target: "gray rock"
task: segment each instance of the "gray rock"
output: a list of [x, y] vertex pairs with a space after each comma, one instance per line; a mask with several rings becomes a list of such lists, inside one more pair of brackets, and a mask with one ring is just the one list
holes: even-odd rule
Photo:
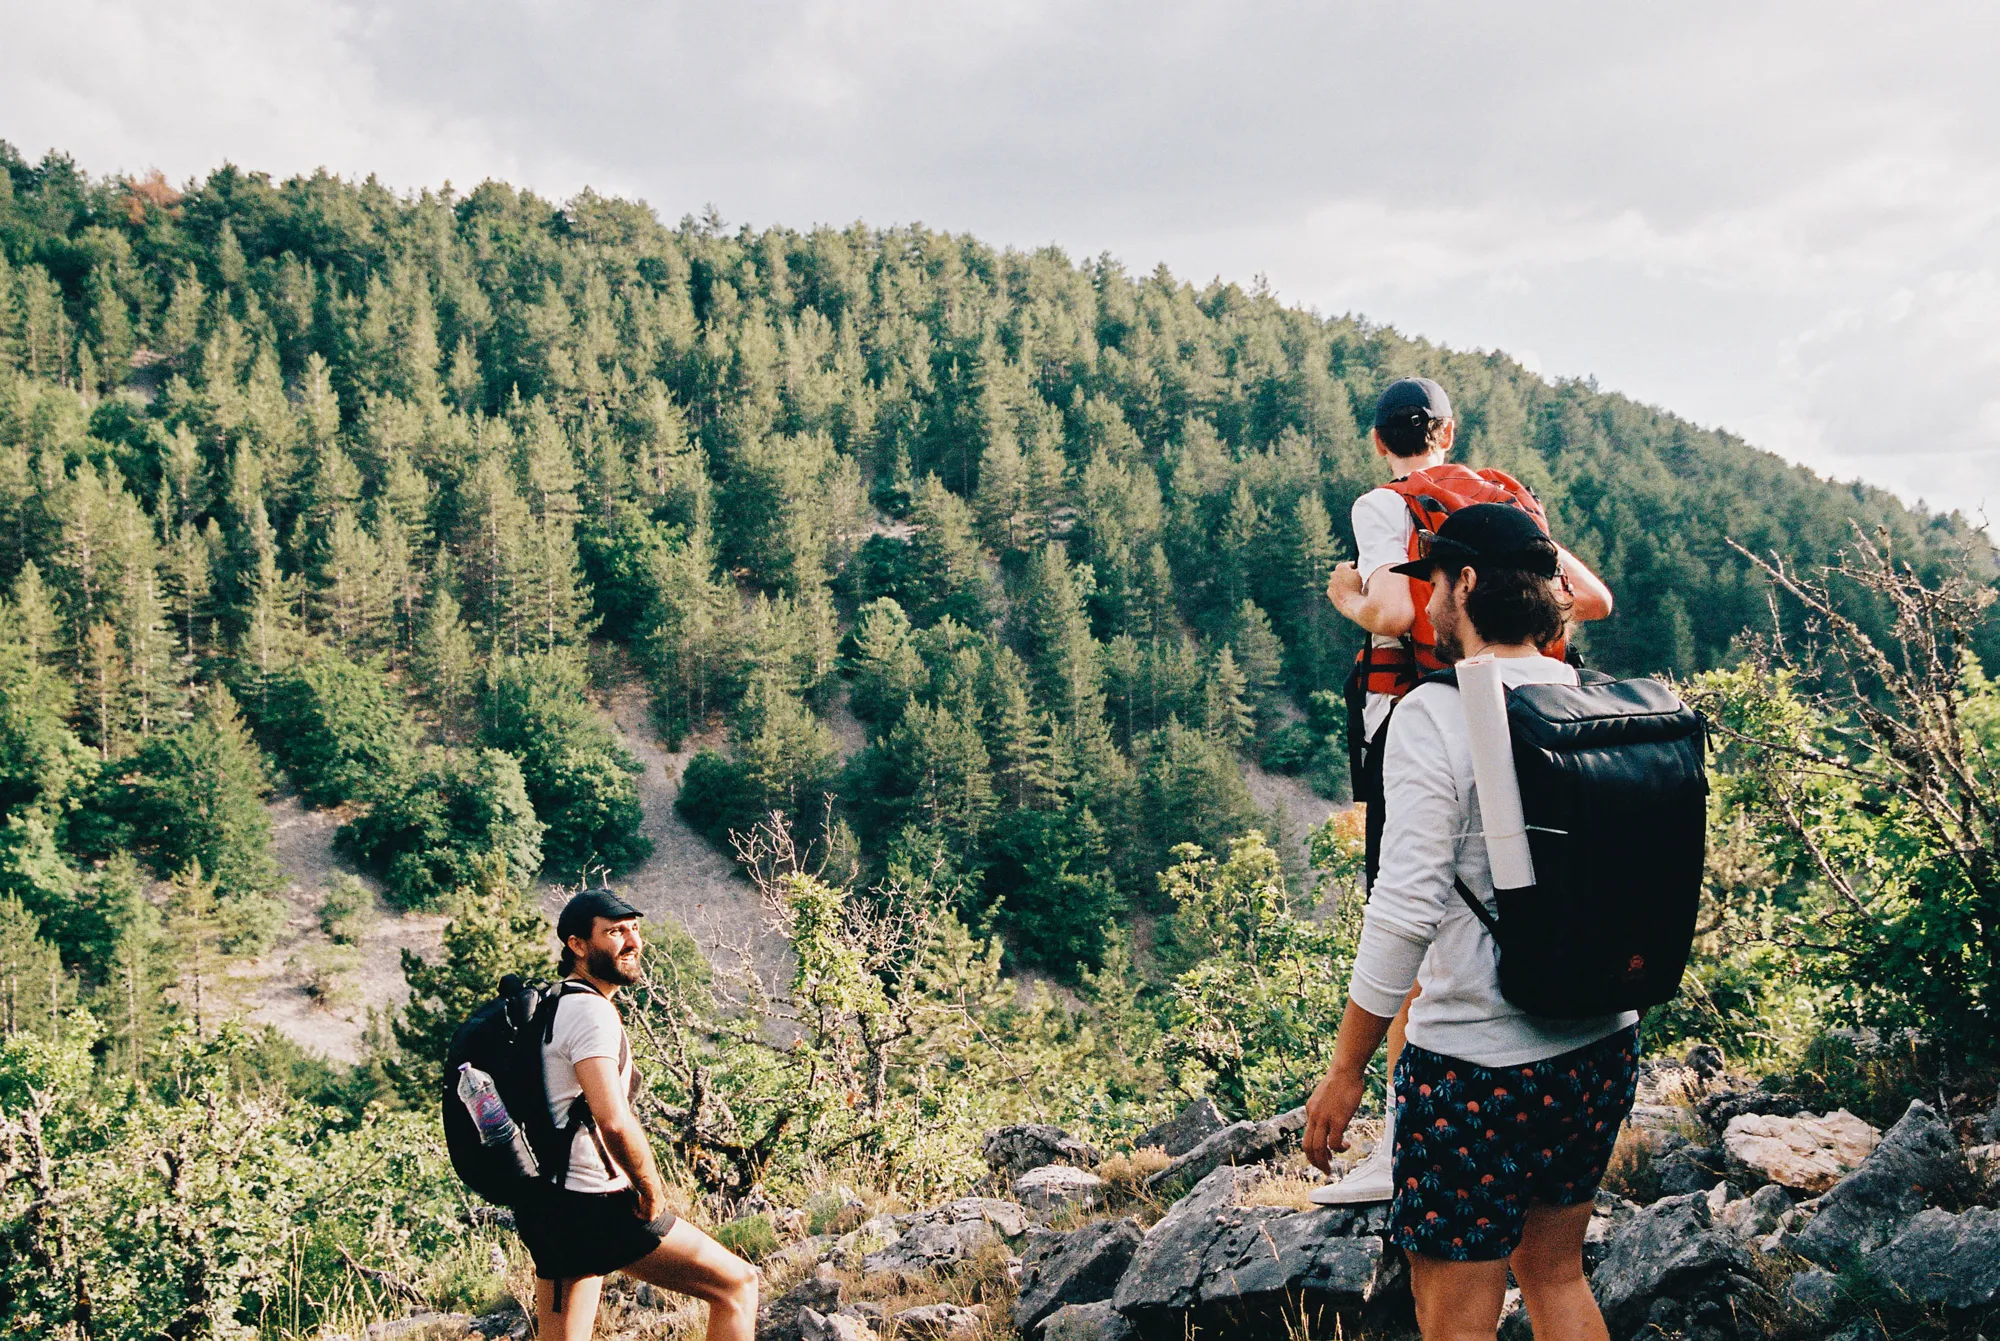
[[1747, 1197], [1728, 1203], [1716, 1218], [1718, 1224], [1743, 1241], [1761, 1240], [1776, 1231], [1786, 1213], [1792, 1209], [1792, 1201], [1785, 1188], [1776, 1184], [1768, 1184]]
[[1818, 1210], [1790, 1244], [1803, 1257], [1824, 1266], [1837, 1267], [1850, 1257], [1865, 1256], [1889, 1241], [1917, 1212], [1959, 1190], [1967, 1175], [1953, 1134], [1928, 1105], [1916, 1100], [1863, 1163], [1818, 1199]]
[[1784, 1299], [1787, 1304], [1820, 1317], [1829, 1313], [1840, 1300], [1842, 1293], [1838, 1277], [1820, 1268], [1811, 1268], [1791, 1275], [1784, 1289]]
[[1133, 1334], [1131, 1325], [1113, 1307], [1109, 1300], [1091, 1303], [1067, 1305], [1053, 1313], [1043, 1325], [1042, 1341], [1131, 1341]]
[[1159, 1148], [1172, 1158], [1182, 1155], [1227, 1125], [1211, 1099], [1205, 1096], [1191, 1102], [1173, 1118], [1141, 1134], [1133, 1143], [1136, 1149]]
[[914, 1341], [943, 1341], [947, 1338], [970, 1337], [976, 1335], [984, 1324], [986, 1312], [983, 1305], [964, 1307], [948, 1303], [936, 1303], [906, 1310], [895, 1315], [893, 1319], [896, 1336]]
[[1887, 1335], [1879, 1323], [1871, 1318], [1863, 1318], [1855, 1321], [1828, 1337], [1825, 1341], [1887, 1341]]
[[1148, 1190], [1165, 1191], [1177, 1185], [1191, 1185], [1204, 1179], [1217, 1168], [1227, 1165], [1242, 1167], [1278, 1159], [1298, 1146], [1304, 1123], [1303, 1107], [1261, 1122], [1238, 1122], [1218, 1130], [1147, 1179]]
[[1683, 1142], [1673, 1146], [1653, 1161], [1652, 1169], [1659, 1182], [1661, 1194], [1668, 1197], [1707, 1192], [1724, 1179], [1725, 1161], [1721, 1149]]
[[1059, 1128], [1045, 1124], [1020, 1124], [988, 1130], [982, 1141], [982, 1154], [989, 1167], [1009, 1181], [1031, 1170], [1053, 1164], [1067, 1164], [1083, 1167], [1093, 1167], [1100, 1162], [1100, 1156], [1094, 1148]]
[[800, 1309], [799, 1341], [876, 1341], [875, 1333], [860, 1317], [843, 1313], [822, 1314], [810, 1308]]
[[1033, 1235], [1022, 1255], [1017, 1295], [1011, 1315], [1015, 1327], [1030, 1337], [1053, 1314], [1064, 1306], [1109, 1301], [1145, 1235], [1134, 1219], [1096, 1221], [1068, 1234], [1040, 1233]]
[[1913, 1300], [1955, 1309], [1985, 1308], [2000, 1300], [2000, 1211], [1977, 1206], [1958, 1215], [1934, 1207], [1917, 1213], [1889, 1243], [1866, 1258], [1869, 1272]]
[[803, 1341], [804, 1314], [808, 1311], [824, 1315], [834, 1313], [839, 1307], [842, 1291], [841, 1282], [823, 1267], [819, 1274], [794, 1286], [781, 1295], [761, 1301], [757, 1315], [756, 1341]]
[[1996, 1099], [1994, 1106], [1980, 1121], [1977, 1131], [1978, 1137], [1985, 1142], [2000, 1142], [2000, 1099]]
[[473, 1321], [470, 1315], [459, 1313], [446, 1313], [427, 1311], [402, 1318], [378, 1322], [368, 1325], [362, 1334], [366, 1341], [392, 1341], [418, 1331], [454, 1332], [462, 1334]]
[[1667, 1332], [1699, 1329], [1746, 1341], [1760, 1334], [1740, 1304], [1769, 1297], [1758, 1282], [1750, 1253], [1740, 1242], [1712, 1224], [1708, 1198], [1695, 1192], [1662, 1200], [1632, 1216], [1613, 1233], [1602, 1261], [1591, 1276], [1592, 1287], [1613, 1336], [1630, 1336], [1650, 1323]]
[[1401, 1281], [1400, 1259], [1387, 1257], [1379, 1236], [1385, 1209], [1330, 1208], [1300, 1213], [1281, 1207], [1244, 1207], [1239, 1198], [1267, 1176], [1262, 1169], [1225, 1166], [1214, 1169], [1145, 1236], [1118, 1285], [1113, 1304], [1143, 1341], [1179, 1341], [1188, 1334], [1209, 1332], [1248, 1341], [1332, 1331], [1336, 1315], [1390, 1302]]
[[475, 1317], [469, 1324], [468, 1331], [492, 1341], [499, 1341], [503, 1337], [509, 1341], [520, 1341], [528, 1335], [530, 1328], [530, 1320], [525, 1312], [516, 1305], [511, 1304], [496, 1311]]
[[[900, 1235], [881, 1250], [864, 1255], [861, 1265], [867, 1273], [917, 1274], [946, 1267], [971, 1258], [988, 1245], [1019, 1237], [1028, 1230], [1031, 1218], [1027, 1210], [1016, 1202], [970, 1196], [906, 1217], [894, 1217]], [[876, 1223], [872, 1221], [858, 1232], [866, 1232]]]
[[1009, 1191], [1017, 1201], [1030, 1209], [1045, 1212], [1071, 1206], [1094, 1206], [1102, 1194], [1103, 1180], [1091, 1172], [1073, 1166], [1057, 1164], [1031, 1170], [1013, 1181]]
[[1642, 1209], [1638, 1204], [1601, 1188], [1596, 1195], [1595, 1209], [1586, 1227], [1583, 1254], [1586, 1273], [1594, 1269], [1600, 1261], [1612, 1235], [1618, 1227]]

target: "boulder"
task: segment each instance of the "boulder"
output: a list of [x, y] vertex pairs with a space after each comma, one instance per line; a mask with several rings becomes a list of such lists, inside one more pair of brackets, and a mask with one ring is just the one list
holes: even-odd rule
[[1816, 1213], [1791, 1242], [1794, 1252], [1822, 1266], [1837, 1267], [1848, 1257], [1868, 1255], [1894, 1237], [1919, 1210], [1960, 1190], [1967, 1177], [1953, 1134], [1928, 1105], [1915, 1101], [1862, 1164], [1819, 1198]]
[[1586, 1227], [1583, 1253], [1586, 1272], [1593, 1270], [1602, 1257], [1606, 1245], [1617, 1228], [1642, 1209], [1638, 1204], [1601, 1188], [1596, 1195], [1596, 1201], [1592, 1216]]
[[1743, 1341], [1762, 1336], [1743, 1305], [1767, 1299], [1748, 1249], [1712, 1223], [1708, 1199], [1700, 1193], [1666, 1198], [1632, 1216], [1613, 1233], [1602, 1260], [1591, 1276], [1591, 1284], [1612, 1336], [1630, 1336], [1651, 1324], [1670, 1334], [1679, 1330]]
[[944, 1341], [948, 1338], [967, 1338], [977, 1336], [984, 1325], [986, 1314], [985, 1305], [962, 1306], [946, 1303], [935, 1303], [909, 1309], [894, 1315], [894, 1335], [914, 1341]]
[[877, 1341], [876, 1334], [861, 1317], [844, 1313], [822, 1314], [808, 1307], [800, 1310], [799, 1341]]
[[[969, 1259], [986, 1246], [1022, 1236], [1030, 1225], [1030, 1213], [1018, 1203], [990, 1198], [962, 1198], [924, 1212], [894, 1218], [897, 1237], [881, 1249], [863, 1256], [862, 1267], [869, 1274], [890, 1273], [912, 1275], [944, 1268]], [[873, 1220], [856, 1232], [868, 1232]]]
[[1226, 1165], [1243, 1167], [1278, 1159], [1297, 1147], [1305, 1124], [1303, 1107], [1267, 1120], [1236, 1122], [1213, 1133], [1146, 1180], [1149, 1191], [1164, 1191], [1176, 1185], [1191, 1185], [1205, 1179], [1213, 1170]]
[[989, 1167], [1009, 1181], [1031, 1170], [1053, 1164], [1093, 1167], [1100, 1162], [1100, 1156], [1094, 1148], [1059, 1128], [1045, 1124], [1020, 1124], [996, 1128], [985, 1133], [980, 1150]]
[[1957, 1215], [1934, 1207], [1915, 1214], [1893, 1239], [1865, 1259], [1868, 1272], [1913, 1300], [1954, 1309], [1986, 1308], [2000, 1301], [2000, 1211], [1985, 1207], [1975, 1207]]
[[762, 1300], [758, 1310], [755, 1341], [804, 1341], [804, 1313], [811, 1312], [821, 1315], [834, 1313], [841, 1303], [842, 1283], [829, 1270], [823, 1269], [813, 1277], [801, 1282], [778, 1296]]
[[440, 1335], [449, 1334], [462, 1334], [473, 1321], [468, 1314], [427, 1311], [400, 1318], [370, 1323], [362, 1332], [365, 1341], [396, 1341], [413, 1333], [428, 1332]]
[[1689, 1110], [1679, 1104], [1635, 1104], [1627, 1118], [1625, 1128], [1655, 1156], [1663, 1154], [1676, 1145], [1684, 1143], [1686, 1132], [1693, 1120]]
[[1011, 1316], [1015, 1327], [1031, 1338], [1047, 1319], [1064, 1306], [1109, 1301], [1145, 1235], [1134, 1219], [1096, 1221], [1067, 1234], [1034, 1233], [1022, 1254], [1017, 1293]]
[[1102, 1195], [1103, 1180], [1091, 1172], [1068, 1165], [1057, 1164], [1031, 1170], [1015, 1180], [1010, 1189], [1014, 1199], [1032, 1210], [1047, 1212], [1070, 1206], [1092, 1206]]
[[1379, 1235], [1386, 1221], [1386, 1208], [1328, 1208], [1299, 1213], [1283, 1207], [1243, 1207], [1241, 1197], [1266, 1177], [1265, 1170], [1224, 1165], [1211, 1171], [1148, 1232], [1118, 1284], [1113, 1303], [1143, 1341], [1180, 1341], [1189, 1334], [1227, 1336], [1236, 1341], [1278, 1341], [1301, 1332], [1332, 1334], [1337, 1314], [1349, 1314], [1349, 1328], [1363, 1308], [1390, 1307], [1402, 1282], [1400, 1256], [1387, 1255]]
[[1829, 1314], [1842, 1298], [1843, 1293], [1838, 1276], [1819, 1268], [1811, 1268], [1792, 1275], [1787, 1281], [1783, 1294], [1784, 1302], [1793, 1308], [1821, 1317]]
[[1965, 1158], [1976, 1185], [1990, 1195], [2000, 1193], [2000, 1143], [1988, 1143], [1974, 1146], [1966, 1150]]
[[1653, 1161], [1652, 1170], [1658, 1181], [1661, 1194], [1668, 1197], [1707, 1192], [1724, 1179], [1725, 1159], [1720, 1149], [1691, 1143], [1674, 1145]]
[[1716, 1223], [1742, 1241], [1747, 1242], [1764, 1239], [1778, 1229], [1785, 1214], [1792, 1209], [1792, 1201], [1784, 1186], [1773, 1183], [1760, 1188], [1748, 1197], [1728, 1202], [1714, 1218]]
[[1205, 1096], [1191, 1102], [1173, 1118], [1141, 1134], [1133, 1143], [1136, 1149], [1158, 1148], [1171, 1157], [1182, 1155], [1227, 1125], [1211, 1099]]
[[1820, 1116], [1809, 1114], [1786, 1116], [1747, 1113], [1730, 1118], [1723, 1133], [1723, 1149], [1732, 1166], [1747, 1171], [1757, 1181], [1774, 1183], [1815, 1195], [1830, 1190], [1841, 1178], [1861, 1164], [1880, 1142], [1880, 1134], [1866, 1122], [1843, 1109]]
[[1131, 1326], [1113, 1307], [1109, 1300], [1092, 1303], [1067, 1305], [1053, 1313], [1043, 1325], [1042, 1341], [1132, 1341], [1133, 1333]]
[[1887, 1341], [1887, 1335], [1879, 1323], [1872, 1318], [1859, 1318], [1828, 1337], [1825, 1341]]
[[1695, 1110], [1701, 1121], [1713, 1131], [1723, 1132], [1735, 1118], [1746, 1115], [1788, 1117], [1802, 1113], [1804, 1105], [1794, 1096], [1756, 1088], [1723, 1090], [1706, 1096], [1695, 1105]]

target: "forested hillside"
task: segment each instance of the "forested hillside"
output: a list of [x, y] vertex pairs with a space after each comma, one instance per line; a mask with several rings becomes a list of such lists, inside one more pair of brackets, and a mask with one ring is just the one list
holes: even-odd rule
[[[89, 978], [108, 974], [136, 869], [214, 885], [235, 945], [256, 944], [273, 873], [256, 799], [283, 778], [313, 804], [355, 807], [343, 841], [405, 906], [428, 905], [496, 859], [516, 878], [619, 868], [641, 854], [628, 761], [584, 703], [592, 678], [640, 667], [671, 734], [726, 727], [726, 744], [690, 765], [681, 806], [716, 841], [778, 807], [872, 871], [919, 870], [954, 889], [968, 917], [996, 912], [1018, 958], [1070, 973], [1185, 840], [1216, 848], [1256, 820], [1238, 757], [1342, 785], [1337, 690], [1355, 640], [1320, 594], [1347, 542], [1348, 504], [1381, 473], [1358, 426], [1388, 379], [1420, 371], [1443, 380], [1461, 411], [1464, 460], [1512, 469], [1543, 495], [1562, 538], [1610, 579], [1620, 610], [1586, 635], [1588, 655], [1611, 671], [1692, 671], [1719, 663], [1767, 605], [1725, 539], [1813, 564], [1877, 525], [1922, 562], [1975, 543], [1961, 520], [1913, 514], [1879, 491], [1828, 484], [1732, 440], [1579, 383], [1547, 384], [1500, 355], [1454, 353], [1218, 282], [1206, 286], [916, 229], [727, 230], [714, 215], [665, 227], [643, 206], [586, 194], [560, 207], [491, 181], [464, 196], [222, 170], [182, 192], [161, 181], [92, 180], [59, 156], [31, 166], [7, 149], [0, 189], [0, 580], [7, 588], [6, 882]], [[845, 691], [872, 744], [844, 767], [821, 718]]]

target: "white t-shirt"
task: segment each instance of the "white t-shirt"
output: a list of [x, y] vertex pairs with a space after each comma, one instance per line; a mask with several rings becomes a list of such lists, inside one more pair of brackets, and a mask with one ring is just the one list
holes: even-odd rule
[[[1544, 1059], [1584, 1046], [1637, 1021], [1634, 1012], [1577, 1020], [1556, 1020], [1529, 1015], [1501, 997], [1498, 978], [1498, 949], [1490, 934], [1453, 889], [1454, 876], [1490, 907], [1493, 890], [1463, 709], [1455, 687], [1423, 684], [1406, 695], [1389, 723], [1384, 766], [1386, 819], [1380, 871], [1369, 896], [1350, 987], [1352, 1001], [1374, 1015], [1393, 1018], [1414, 981], [1424, 989], [1412, 1007], [1407, 1038], [1419, 1047], [1481, 1066], [1509, 1066]], [[1578, 683], [1576, 671], [1562, 662], [1540, 656], [1500, 660], [1503, 684]]]
[[[632, 1062], [621, 1019], [612, 1002], [593, 991], [567, 991], [557, 1003], [554, 1027], [543, 1053], [544, 1075], [552, 1118], [559, 1129], [567, 1122], [571, 1106], [583, 1092], [576, 1073], [576, 1062], [597, 1057], [615, 1059], [621, 1091], [630, 1089]], [[564, 1188], [581, 1193], [605, 1193], [630, 1187], [629, 1175], [614, 1165], [607, 1168], [592, 1132], [581, 1128], [574, 1134], [570, 1166]]]
[[[1352, 504], [1350, 518], [1356, 544], [1356, 567], [1363, 579], [1364, 588], [1380, 569], [1409, 561], [1408, 546], [1415, 527], [1408, 505], [1401, 495], [1383, 486], [1364, 494]], [[1364, 736], [1371, 740], [1380, 729], [1396, 699], [1394, 695], [1367, 693], [1364, 705]], [[1371, 635], [1371, 646], [1395, 648], [1402, 643], [1398, 637]]]

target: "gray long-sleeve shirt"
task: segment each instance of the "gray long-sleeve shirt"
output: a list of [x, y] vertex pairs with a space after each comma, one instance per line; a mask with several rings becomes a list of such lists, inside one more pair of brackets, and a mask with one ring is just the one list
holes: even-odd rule
[[[1577, 1049], [1637, 1021], [1633, 1012], [1576, 1020], [1530, 1016], [1500, 996], [1497, 948], [1490, 935], [1453, 889], [1454, 875], [1492, 908], [1492, 882], [1483, 836], [1467, 728], [1456, 688], [1425, 684], [1407, 694], [1390, 719], [1384, 759], [1385, 824], [1380, 870], [1370, 894], [1349, 993], [1356, 1004], [1377, 1016], [1393, 1016], [1414, 982], [1424, 989], [1412, 1009], [1407, 1038], [1419, 1047], [1481, 1066], [1519, 1065]], [[1534, 657], [1501, 659], [1503, 684], [1576, 683], [1575, 671], [1554, 659]]]

